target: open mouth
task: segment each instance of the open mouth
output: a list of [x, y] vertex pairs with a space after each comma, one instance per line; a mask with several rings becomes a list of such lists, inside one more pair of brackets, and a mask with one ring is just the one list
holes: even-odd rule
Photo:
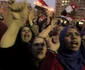
[[29, 37], [29, 35], [24, 35], [24, 37]]
[[78, 42], [74, 41], [70, 43], [72, 44], [70, 45], [78, 45]]

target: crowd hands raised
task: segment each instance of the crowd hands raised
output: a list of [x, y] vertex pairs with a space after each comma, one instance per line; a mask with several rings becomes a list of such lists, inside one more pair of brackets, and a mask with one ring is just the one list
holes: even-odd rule
[[16, 4], [15, 0], [10, 0], [8, 1], [9, 7], [8, 12], [5, 24], [6, 24], [8, 28], [2, 37], [0, 43], [0, 49], [1, 61], [0, 66], [1, 70], [14, 70], [18, 69], [31, 70], [85, 70], [85, 56], [84, 58], [85, 52], [85, 47], [84, 49], [85, 43], [85, 24], [84, 27], [79, 32], [78, 27], [72, 24], [73, 25], [69, 24], [74, 22], [69, 22], [69, 21], [65, 19], [67, 22], [66, 24], [59, 22], [61, 21], [59, 20], [64, 18], [60, 18], [54, 17], [54, 12], [50, 12], [49, 10], [45, 10], [44, 13], [42, 11], [39, 15], [39, 12], [38, 14], [35, 8], [33, 8], [29, 9], [26, 1], [17, 3]]

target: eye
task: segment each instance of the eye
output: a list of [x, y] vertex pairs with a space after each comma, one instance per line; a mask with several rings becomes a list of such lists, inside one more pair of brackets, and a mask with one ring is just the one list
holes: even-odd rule
[[68, 33], [64, 36], [68, 37], [72, 35], [71, 33]]
[[39, 43], [34, 43], [33, 46], [39, 46]]
[[27, 30], [22, 30], [22, 32], [25, 32]]
[[31, 32], [29, 29], [28, 32]]
[[80, 34], [76, 32], [75, 34], [76, 36], [80, 36]]
[[41, 43], [41, 46], [45, 46], [45, 44], [43, 43]]
[[43, 43], [34, 43], [33, 46], [37, 46], [35, 47], [40, 46], [45, 46], [45, 44]]

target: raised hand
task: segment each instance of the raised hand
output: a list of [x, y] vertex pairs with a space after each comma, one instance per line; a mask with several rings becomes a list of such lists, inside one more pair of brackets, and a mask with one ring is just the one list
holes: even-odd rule
[[[27, 20], [27, 15], [28, 15], [28, 7], [27, 7], [27, 4], [25, 0], [24, 2], [18, 2], [18, 3], [16, 3], [14, 2], [14, 3], [13, 2], [12, 3], [11, 2], [9, 3], [9, 9], [10, 9], [12, 16], [13, 20], [20, 20], [22, 23], [21, 26], [23, 26], [26, 23], [26, 20]], [[12, 1], [12, 0], [9, 1]], [[10, 3], [11, 3], [11, 4]], [[20, 24], [20, 23], [19, 23]]]
[[8, 4], [10, 5], [14, 3], [16, 1], [14, 0], [8, 0]]
[[53, 28], [57, 26], [56, 21], [57, 23], [57, 18], [53, 18], [51, 22], [51, 25]]
[[49, 49], [57, 53], [57, 49], [58, 50], [60, 46], [59, 37], [58, 35], [54, 36], [53, 36], [47, 40], [48, 45], [48, 49]]
[[46, 9], [45, 11], [48, 17], [53, 17], [54, 13], [54, 12]]
[[36, 10], [32, 8], [28, 16], [29, 19], [28, 19], [30, 23], [31, 26], [34, 24], [32, 23], [36, 21], [38, 16], [37, 17], [37, 13]]

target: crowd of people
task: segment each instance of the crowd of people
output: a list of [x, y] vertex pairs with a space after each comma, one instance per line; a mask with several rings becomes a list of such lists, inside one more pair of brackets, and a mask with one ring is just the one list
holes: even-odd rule
[[[17, 70], [15, 69], [21, 70], [19, 69], [28, 70], [85, 70], [85, 33], [85, 22], [82, 23], [84, 23], [82, 27], [80, 27], [73, 22], [71, 22], [65, 18], [63, 17], [54, 17], [54, 12], [44, 9], [44, 12], [40, 11], [40, 13], [37, 12], [36, 8], [33, 8], [29, 9], [27, 4], [26, 1], [17, 3], [15, 3], [15, 0], [9, 0], [8, 3], [9, 4], [8, 11], [5, 24], [0, 22], [0, 31], [1, 30], [4, 30], [3, 33], [0, 32], [1, 33], [0, 38], [0, 57], [1, 55], [0, 62], [0, 70]], [[4, 24], [4, 28], [1, 29], [2, 26], [1, 25]]]

